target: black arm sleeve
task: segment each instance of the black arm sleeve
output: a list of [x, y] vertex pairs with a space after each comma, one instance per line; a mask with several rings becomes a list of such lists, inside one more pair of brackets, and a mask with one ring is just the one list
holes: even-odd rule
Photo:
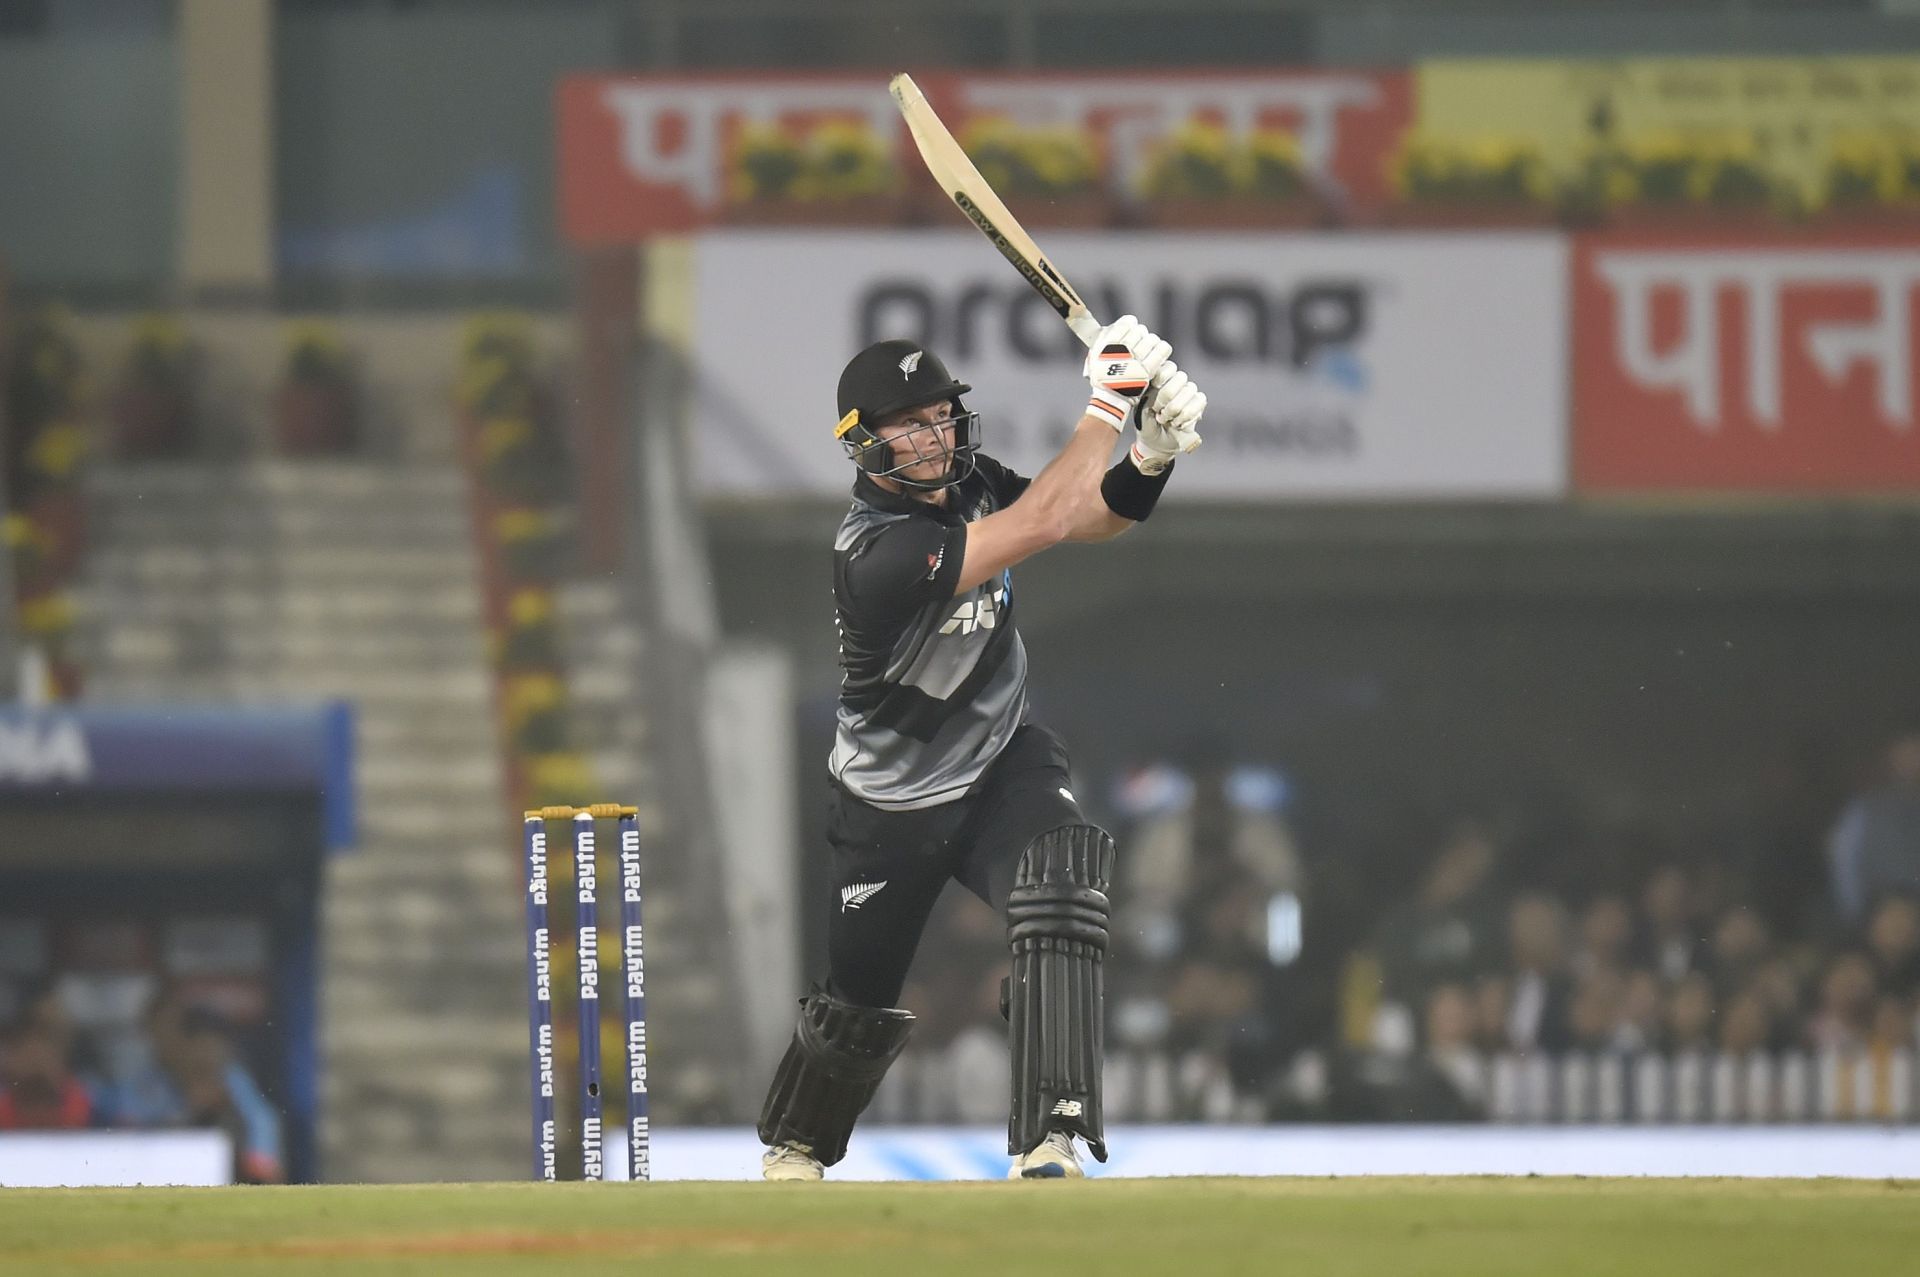
[[1151, 476], [1140, 473], [1129, 454], [1112, 467], [1104, 476], [1101, 488], [1104, 502], [1114, 514], [1137, 523], [1145, 521], [1151, 514], [1176, 464], [1171, 459], [1160, 473]]
[[846, 562], [843, 577], [848, 601], [858, 615], [882, 618], [906, 616], [931, 603], [952, 598], [962, 569], [967, 535], [964, 526], [952, 527], [922, 519], [909, 519], [883, 528], [852, 550]]

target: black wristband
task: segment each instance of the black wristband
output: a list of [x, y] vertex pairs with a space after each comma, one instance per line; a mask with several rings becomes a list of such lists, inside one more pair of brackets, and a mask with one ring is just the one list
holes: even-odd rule
[[1137, 523], [1143, 522], [1150, 516], [1171, 474], [1174, 462], [1170, 461], [1158, 474], [1146, 475], [1135, 467], [1130, 453], [1106, 472], [1101, 485], [1101, 493], [1107, 507], [1116, 515]]

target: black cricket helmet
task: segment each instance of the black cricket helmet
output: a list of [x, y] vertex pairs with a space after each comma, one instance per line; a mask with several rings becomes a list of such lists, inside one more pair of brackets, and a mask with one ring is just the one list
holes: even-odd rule
[[[837, 392], [840, 420], [835, 433], [850, 457], [867, 473], [920, 489], [935, 490], [955, 485], [973, 473], [978, 442], [978, 414], [967, 411], [959, 398], [973, 387], [954, 379], [937, 355], [919, 344], [901, 339], [877, 341], [854, 356], [840, 375]], [[905, 461], [895, 462], [892, 448], [872, 428], [892, 413], [943, 402], [952, 403], [953, 444], [945, 477], [935, 482], [905, 478], [898, 472], [932, 458], [920, 452], [921, 437], [934, 428], [922, 427], [905, 433], [914, 454]]]

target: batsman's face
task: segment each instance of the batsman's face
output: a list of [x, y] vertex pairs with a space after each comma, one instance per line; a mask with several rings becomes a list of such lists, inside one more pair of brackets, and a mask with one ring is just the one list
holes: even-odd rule
[[875, 433], [889, 444], [898, 477], [920, 482], [937, 483], [946, 477], [952, 462], [954, 443], [954, 428], [951, 402], [942, 402], [892, 413], [875, 427]]

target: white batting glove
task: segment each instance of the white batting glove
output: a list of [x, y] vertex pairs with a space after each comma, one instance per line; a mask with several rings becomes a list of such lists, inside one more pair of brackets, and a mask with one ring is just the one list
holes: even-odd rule
[[1123, 430], [1157, 372], [1168, 363], [1171, 345], [1150, 332], [1135, 316], [1126, 315], [1104, 328], [1090, 350], [1082, 370], [1092, 389], [1087, 413], [1111, 425], [1118, 432]]
[[1207, 397], [1176, 364], [1169, 361], [1161, 366], [1147, 395], [1138, 423], [1138, 437], [1131, 451], [1135, 466], [1144, 474], [1158, 474], [1172, 460], [1199, 447], [1202, 441], [1196, 428], [1207, 404]]

